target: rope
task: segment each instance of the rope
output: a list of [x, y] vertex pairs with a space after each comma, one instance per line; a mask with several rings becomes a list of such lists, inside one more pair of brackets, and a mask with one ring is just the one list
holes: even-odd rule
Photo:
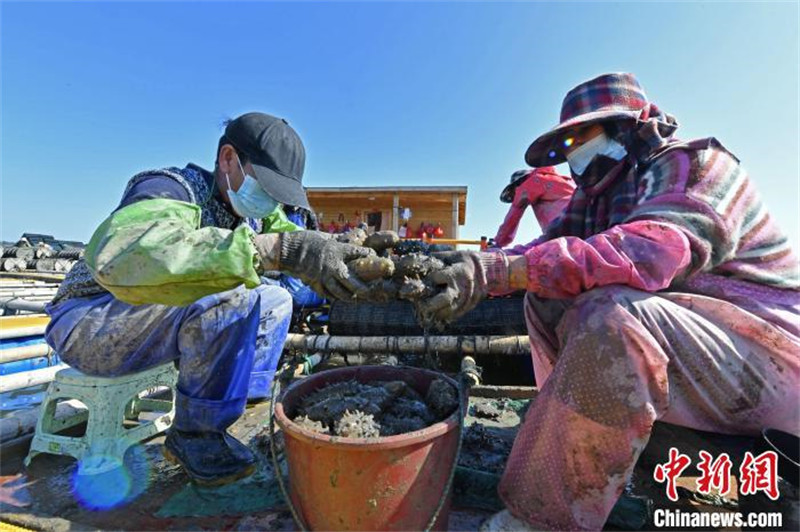
[[[328, 337], [326, 341], [325, 340], [325, 344], [324, 348], [325, 352], [330, 353], [329, 345], [333, 337], [332, 335], [328, 335]], [[317, 349], [314, 350], [317, 351]]]
[[456, 381], [458, 394], [458, 420], [459, 424], [458, 429], [458, 438], [456, 450], [451, 466], [449, 476], [444, 490], [443, 491], [438, 504], [434, 513], [430, 519], [424, 531], [429, 532], [435, 524], [450, 492], [453, 483], [462, 446], [463, 437], [463, 428], [465, 415], [464, 406], [464, 392], [460, 374], [459, 377]]
[[275, 375], [272, 383], [269, 427], [270, 449], [273, 468], [279, 487], [284, 498], [288, 505], [293, 518], [301, 532], [306, 532], [309, 530], [300, 517], [283, 482], [283, 478], [277, 458], [277, 452], [275, 444], [274, 431], [275, 406], [280, 389], [279, 383], [285, 372], [291, 365], [285, 364]]

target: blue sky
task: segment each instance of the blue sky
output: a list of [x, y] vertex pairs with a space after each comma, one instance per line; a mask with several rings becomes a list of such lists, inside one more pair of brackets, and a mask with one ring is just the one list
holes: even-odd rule
[[[493, 235], [506, 212], [498, 197], [512, 171], [524, 167], [523, 154], [530, 141], [556, 123], [564, 92], [583, 80], [609, 70], [636, 72], [652, 101], [679, 119], [681, 137], [715, 136], [744, 162], [772, 212], [797, 246], [800, 230], [799, 126], [798, 93], [800, 36], [797, 2], [609, 3], [471, 3], [153, 2], [2, 2], [0, 9], [1, 238], [14, 241], [23, 231], [46, 232], [61, 238], [86, 240], [117, 203], [127, 179], [141, 170], [194, 162], [211, 168], [223, 119], [255, 109], [287, 117], [303, 138], [308, 151], [307, 186], [402, 185], [469, 185], [467, 220], [461, 236]], [[534, 217], [527, 214], [517, 241], [527, 241], [539, 234]]]

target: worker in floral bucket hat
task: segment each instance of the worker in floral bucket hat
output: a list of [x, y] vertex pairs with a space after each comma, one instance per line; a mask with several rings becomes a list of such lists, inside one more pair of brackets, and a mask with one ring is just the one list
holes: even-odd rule
[[506, 247], [512, 243], [516, 234], [520, 222], [527, 208], [531, 208], [541, 228], [544, 229], [561, 214], [568, 203], [575, 189], [575, 185], [571, 177], [559, 174], [553, 166], [515, 171], [511, 177], [511, 182], [505, 187], [500, 196], [501, 202], [510, 204], [509, 210], [494, 239], [494, 245], [498, 247]]
[[737, 158], [712, 137], [685, 142], [674, 137], [678, 123], [649, 100], [634, 75], [614, 72], [587, 81], [570, 90], [563, 102], [560, 124], [534, 141], [525, 155], [529, 165], [544, 166], [567, 161], [577, 187], [563, 215], [538, 240], [507, 252], [462, 252], [446, 257], [447, 267], [429, 275], [428, 282], [440, 287], [419, 309], [424, 320], [442, 324], [466, 312], [487, 294], [526, 289], [525, 311], [539, 393], [520, 428], [498, 490], [507, 508], [484, 523], [485, 530], [601, 530], [629, 478], [657, 420], [718, 433], [756, 435], [766, 426], [800, 434], [800, 282], [797, 257], [759, 197], [753, 183]]

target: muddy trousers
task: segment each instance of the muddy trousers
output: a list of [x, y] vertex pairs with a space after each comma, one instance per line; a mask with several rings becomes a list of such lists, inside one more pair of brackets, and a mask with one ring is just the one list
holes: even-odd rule
[[130, 305], [117, 300], [110, 294], [87, 298], [75, 298], [47, 308], [51, 318], [45, 334], [47, 342], [67, 364], [87, 374], [98, 376], [117, 376], [138, 372], [172, 360], [179, 361], [179, 369], [174, 426], [183, 431], [223, 431], [242, 414], [248, 398], [267, 397], [288, 330], [292, 309], [292, 298], [285, 289], [262, 285], [252, 290], [243, 287], [207, 296], [185, 307], [157, 305]]
[[660, 420], [697, 429], [732, 434], [757, 434], [762, 427], [775, 427], [795, 434], [799, 432], [800, 342], [791, 334], [728, 302], [696, 294], [668, 293], [651, 294], [620, 286], [593, 289], [572, 300], [543, 300], [529, 293], [525, 307], [536, 377], [540, 392], [527, 413], [514, 444], [498, 491], [510, 512], [537, 529], [568, 530], [600, 530], [633, 471], [634, 465], [649, 439], [653, 423]]

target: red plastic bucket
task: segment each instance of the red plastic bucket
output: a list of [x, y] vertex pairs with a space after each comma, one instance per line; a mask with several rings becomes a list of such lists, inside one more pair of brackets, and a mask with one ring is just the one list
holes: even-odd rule
[[[289, 466], [290, 496], [303, 523], [312, 530], [422, 530], [428, 526], [446, 487], [457, 448], [459, 433], [459, 416], [457, 411], [445, 420], [421, 430], [399, 435], [371, 439], [338, 437], [317, 433], [301, 427], [291, 421], [301, 398], [328, 384], [355, 379], [359, 382], [402, 380], [424, 396], [431, 382], [438, 377], [456, 386], [455, 381], [442, 374], [417, 368], [384, 366], [360, 366], [325, 371], [295, 383], [289, 387], [275, 408], [275, 420], [284, 432], [287, 461]], [[449, 493], [433, 529], [446, 529], [450, 503]]]

